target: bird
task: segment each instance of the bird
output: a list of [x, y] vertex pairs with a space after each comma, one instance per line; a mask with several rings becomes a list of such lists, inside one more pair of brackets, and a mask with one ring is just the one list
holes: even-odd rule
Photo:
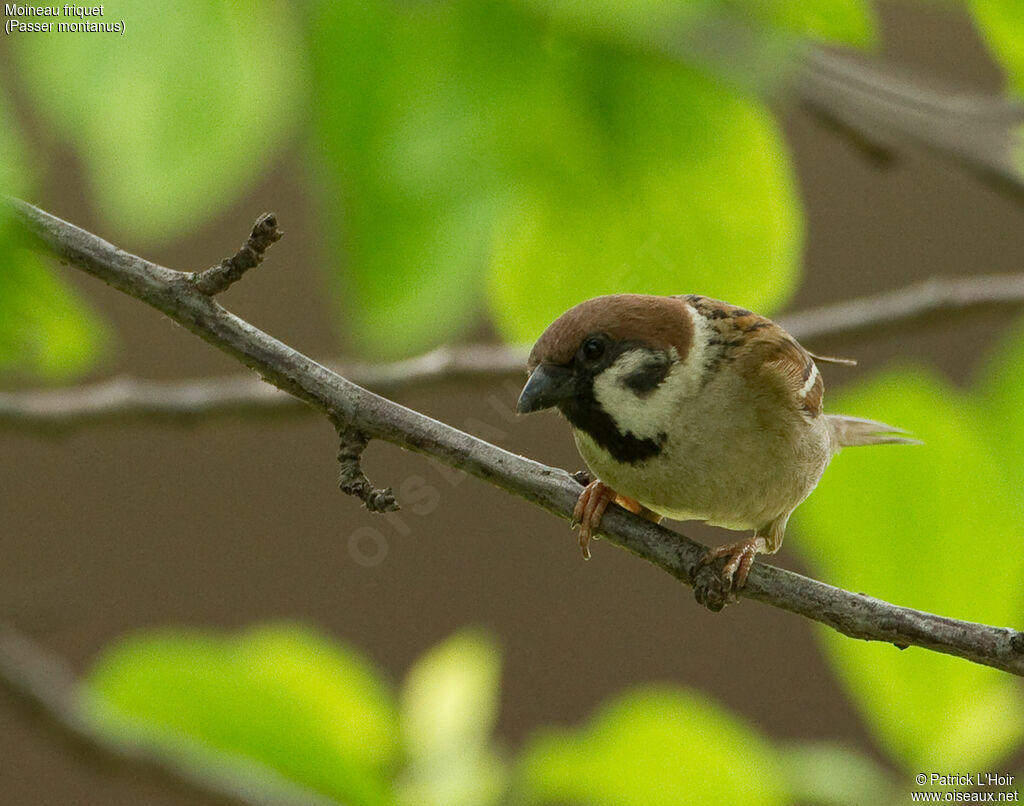
[[779, 551], [791, 513], [815, 488], [834, 455], [848, 446], [918, 443], [903, 430], [878, 421], [823, 412], [824, 384], [816, 362], [856, 363], [810, 353], [777, 323], [750, 310], [702, 295], [611, 294], [583, 301], [565, 312], [545, 329], [531, 350], [527, 365], [528, 377], [516, 404], [521, 415], [555, 407], [569, 422], [579, 452], [593, 476], [579, 496], [572, 518], [584, 558], [590, 558], [590, 543], [610, 502], [651, 520], [701, 521], [732, 530], [754, 530], [750, 537], [707, 550], [697, 568], [726, 558], [720, 575], [724, 591], [733, 599], [744, 587], [755, 556]]

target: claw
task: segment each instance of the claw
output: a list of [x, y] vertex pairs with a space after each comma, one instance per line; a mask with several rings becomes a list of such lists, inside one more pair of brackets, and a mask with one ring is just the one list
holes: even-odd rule
[[596, 479], [587, 484], [581, 493], [574, 508], [571, 524], [580, 528], [579, 542], [584, 559], [590, 559], [591, 555], [589, 545], [597, 530], [608, 506], [613, 501], [629, 511], [656, 522], [660, 521], [660, 516], [645, 507], [635, 500], [618, 494], [613, 489]]
[[590, 560], [591, 555], [589, 544], [600, 523], [606, 509], [616, 495], [612, 489], [597, 479], [588, 483], [581, 493], [574, 508], [571, 524], [580, 528], [579, 543], [584, 559]]
[[710, 549], [705, 554], [699, 562], [698, 568], [711, 564], [716, 560], [723, 557], [728, 558], [721, 573], [721, 579], [726, 592], [732, 597], [743, 589], [746, 583], [749, 572], [756, 555], [767, 551], [767, 543], [764, 537], [757, 535], [743, 540]]

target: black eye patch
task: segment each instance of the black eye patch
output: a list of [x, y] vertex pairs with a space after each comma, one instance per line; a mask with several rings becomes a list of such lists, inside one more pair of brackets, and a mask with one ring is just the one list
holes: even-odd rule
[[654, 352], [649, 354], [642, 366], [622, 379], [621, 384], [641, 397], [651, 394], [665, 380], [671, 367], [671, 360], [665, 352]]

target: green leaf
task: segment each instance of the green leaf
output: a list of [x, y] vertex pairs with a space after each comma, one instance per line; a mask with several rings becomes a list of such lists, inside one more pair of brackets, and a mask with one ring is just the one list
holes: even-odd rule
[[721, 3], [716, 0], [691, 0], [685, 4], [673, 0], [633, 0], [629, 3], [618, 0], [519, 0], [520, 5], [547, 22], [563, 30], [600, 40], [608, 40], [645, 48], [665, 42], [664, 33], [679, 39], [680, 32], [690, 32], [716, 18], [716, 13]]
[[[986, 432], [983, 411], [973, 400], [920, 369], [902, 368], [888, 373], [831, 403], [830, 410], [878, 419], [909, 430], [926, 444], [849, 449], [835, 459], [815, 492], [798, 510], [792, 543], [812, 561], [817, 575], [830, 583], [904, 605], [957, 618], [1004, 626], [1017, 624], [1021, 612], [1022, 532], [1020, 489], [1011, 484]], [[994, 762], [1024, 737], [1021, 693], [1014, 679], [1003, 673], [958, 659], [914, 648], [901, 652], [889, 645], [856, 641], [822, 628], [821, 635], [837, 673], [880, 743], [911, 772], [954, 767], [968, 769]]]
[[[131, 4], [124, 35], [101, 33], [34, 34], [17, 38], [13, 51], [22, 82], [28, 91], [34, 108], [80, 157], [95, 198], [105, 216], [123, 233], [129, 231], [134, 238], [161, 239], [179, 235], [242, 195], [266, 171], [269, 160], [296, 124], [303, 100], [305, 72], [294, 7], [278, 0], [250, 0], [240, 3], [209, 3], [196, 0], [176, 2], [171, 16], [161, 4]], [[104, 21], [114, 22], [109, 6]]]
[[392, 803], [387, 775], [399, 752], [398, 719], [392, 696], [374, 668], [358, 654], [299, 627], [279, 625], [256, 628], [231, 638], [193, 631], [152, 633], [124, 641], [102, 657], [87, 680], [81, 701], [84, 718], [113, 738], [153, 745], [199, 768], [232, 767], [240, 757], [351, 806]]
[[323, 227], [345, 251], [330, 255], [346, 332], [360, 349], [382, 358], [409, 355], [453, 339], [479, 320], [482, 308], [489, 233], [502, 191], [498, 163], [510, 120], [521, 107], [522, 76], [539, 56], [540, 42], [521, 15], [510, 14], [503, 3], [441, 2], [424, 5], [350, 1], [323, 4], [315, 22], [312, 50], [315, 65], [317, 126], [322, 153], [313, 154], [316, 175], [323, 186], [323, 206], [331, 212]]
[[587, 726], [577, 731], [550, 730], [530, 740], [522, 760], [523, 784], [528, 803], [572, 802], [592, 806], [674, 806], [678, 804], [755, 804], [765, 806], [789, 801], [780, 763], [769, 742], [735, 716], [694, 693], [666, 688], [638, 689], [604, 705]]
[[753, 18], [779, 29], [824, 42], [862, 47], [875, 46], [877, 39], [877, 24], [871, 3], [864, 0], [803, 0], [796, 2], [789, 0], [721, 0], [722, 5], [733, 8]]
[[[714, 74], [730, 75], [726, 60], [715, 54], [715, 44], [728, 42], [729, 59], [738, 61], [739, 70], [786, 70], [799, 42], [806, 39], [863, 47], [875, 44], [877, 27], [871, 3], [864, 0], [803, 0], [799, 4], [788, 0], [691, 0], [683, 4], [675, 0], [645, 0], [630, 2], [618, 0], [518, 0], [521, 5], [548, 22], [564, 30], [595, 39], [628, 45], [648, 53], [664, 53], [698, 67], [706, 67]], [[746, 76], [746, 83], [764, 81], [765, 76]]]
[[506, 775], [503, 764], [491, 745], [491, 736], [498, 713], [500, 674], [500, 655], [494, 640], [476, 632], [464, 632], [453, 636], [421, 658], [408, 673], [402, 693], [402, 724], [408, 762], [401, 788], [401, 801], [413, 806], [496, 803], [504, 791]]
[[35, 253], [18, 247], [18, 239], [11, 230], [12, 223], [4, 220], [0, 225], [0, 373], [31, 373], [49, 380], [65, 380], [81, 373], [93, 365], [107, 342], [106, 329], [100, 321], [66, 286], [59, 282], [50, 269]]
[[1024, 95], [1024, 5], [1018, 0], [970, 0], [969, 7], [973, 13], [975, 23], [993, 54], [1007, 72], [1010, 86], [1017, 95]]
[[770, 112], [688, 69], [541, 29], [531, 17], [508, 3], [454, 0], [423, 6], [349, 2], [324, 5], [316, 21], [313, 50], [316, 67], [318, 128], [326, 159], [316, 164], [326, 197], [341, 201], [329, 220], [344, 248], [344, 273], [336, 273], [346, 328], [361, 348], [380, 355], [407, 354], [453, 338], [474, 324], [485, 297], [504, 337], [525, 342], [572, 303], [602, 291], [711, 292], [763, 309], [781, 305], [795, 287], [803, 222], [786, 152]]
[[514, 205], [505, 211], [495, 235], [490, 283], [491, 308], [502, 335], [514, 342], [530, 342], [556, 317], [575, 303], [598, 294], [629, 291], [662, 294], [699, 292], [768, 312], [784, 304], [797, 285], [802, 228], [800, 208], [784, 143], [768, 110], [757, 103], [732, 94], [698, 73], [610, 54], [578, 54], [567, 57], [573, 77], [538, 129], [541, 133], [556, 132], [533, 159], [534, 174], [519, 184]]
[[989, 444], [1000, 455], [999, 465], [1003, 473], [1009, 477], [1012, 488], [1018, 493], [1007, 503], [1016, 505], [1019, 519], [1024, 523], [1024, 496], [1019, 491], [1024, 490], [1024, 462], [1020, 461], [1024, 454], [1024, 387], [1020, 381], [1024, 376], [1024, 319], [1022, 319], [986, 364], [980, 378], [981, 403], [984, 408], [984, 421], [988, 424]]
[[[418, 6], [348, 1], [324, 4], [315, 22], [312, 51], [315, 66], [317, 130], [326, 158], [315, 154], [315, 172], [324, 185], [324, 206], [333, 213], [326, 224], [346, 253], [332, 255], [344, 329], [359, 348], [383, 358], [408, 355], [456, 338], [477, 320], [481, 309], [487, 237], [501, 191], [497, 183], [494, 151], [507, 111], [502, 103], [514, 90], [511, 58], [524, 34], [524, 21], [502, 12], [501, 4], [444, 2]], [[529, 48], [522, 49], [522, 60], [529, 59]]]
[[0, 162], [0, 190], [11, 195], [23, 194], [26, 188], [30, 187], [32, 180], [28, 157], [28, 147], [21, 135], [10, 101], [0, 87], [0, 152], [5, 156]]
[[[97, 318], [53, 273], [50, 267], [36, 253], [23, 248], [17, 224], [5, 213], [0, 215], [0, 373], [31, 373], [50, 380], [67, 379], [89, 368], [100, 354], [106, 340], [105, 330]], [[0, 94], [0, 195], [23, 196], [32, 184], [27, 147], [19, 135], [17, 126], [4, 95]]]
[[807, 742], [785, 746], [779, 751], [793, 799], [804, 806], [861, 806], [865, 804], [896, 804], [905, 798], [905, 790], [897, 786], [890, 773], [871, 758], [852, 748], [829, 742]]
[[[968, 7], [972, 13], [975, 24], [993, 56], [1006, 71], [1008, 91], [1019, 97], [1024, 96], [1024, 5], [1018, 0], [970, 0]], [[1024, 175], [1024, 124], [1013, 127], [1010, 148], [1011, 159], [1018, 173]]]

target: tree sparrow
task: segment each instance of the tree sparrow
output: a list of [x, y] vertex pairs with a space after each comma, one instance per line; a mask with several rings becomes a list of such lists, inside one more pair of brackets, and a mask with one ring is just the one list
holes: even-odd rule
[[584, 557], [589, 558], [589, 543], [610, 501], [651, 519], [698, 520], [735, 530], [754, 529], [754, 536], [707, 551], [701, 565], [727, 557], [721, 580], [730, 595], [743, 588], [755, 555], [779, 550], [790, 514], [814, 489], [833, 455], [843, 447], [885, 443], [915, 443], [899, 429], [870, 420], [823, 413], [823, 381], [814, 361], [838, 361], [812, 355], [776, 323], [739, 307], [698, 295], [670, 296], [620, 294], [593, 298], [570, 309], [549, 326], [534, 345], [528, 361], [529, 376], [517, 404], [519, 414], [556, 406], [571, 424], [577, 448], [596, 479], [585, 486], [573, 513]]

